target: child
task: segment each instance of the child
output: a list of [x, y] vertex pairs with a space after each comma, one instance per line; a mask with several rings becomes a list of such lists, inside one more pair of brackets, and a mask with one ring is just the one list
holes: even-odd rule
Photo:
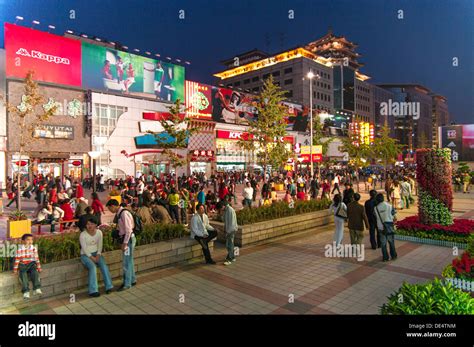
[[42, 295], [39, 273], [41, 272], [41, 266], [38, 255], [38, 251], [33, 244], [33, 234], [24, 234], [22, 237], [23, 245], [20, 245], [16, 253], [15, 261], [13, 271], [15, 274], [19, 272], [19, 277], [22, 287], [23, 298], [26, 300], [30, 298], [29, 287], [29, 278], [33, 284], [33, 295]]

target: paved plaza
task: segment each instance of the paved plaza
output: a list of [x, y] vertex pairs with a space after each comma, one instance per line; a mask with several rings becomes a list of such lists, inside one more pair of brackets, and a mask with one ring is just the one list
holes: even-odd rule
[[[368, 235], [364, 238], [365, 258], [362, 262], [354, 258], [325, 258], [324, 246], [332, 242], [333, 224], [317, 230], [276, 240], [267, 244], [241, 248], [237, 262], [227, 267], [222, 265], [225, 255], [225, 248], [216, 242], [214, 257], [218, 265], [191, 264], [159, 269], [138, 275], [138, 285], [125, 292], [116, 292], [96, 298], [89, 298], [85, 290], [74, 292], [76, 301], [71, 304], [69, 295], [34, 300], [2, 310], [6, 314], [378, 314], [380, 307], [393, 292], [405, 281], [412, 283], [421, 283], [440, 276], [443, 269], [453, 258], [452, 249], [448, 248], [397, 241], [398, 260], [382, 263], [380, 250], [370, 250]], [[456, 194], [454, 204], [454, 217], [474, 218], [474, 195]], [[399, 220], [416, 212], [416, 206], [408, 210], [399, 211]], [[344, 243], [349, 243], [349, 236], [346, 229]]]

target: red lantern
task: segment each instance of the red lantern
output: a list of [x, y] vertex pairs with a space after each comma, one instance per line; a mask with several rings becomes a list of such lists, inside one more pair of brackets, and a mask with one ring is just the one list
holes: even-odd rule
[[23, 167], [27, 165], [27, 162], [25, 161], [17, 161], [16, 160], [15, 165], [22, 167]]
[[76, 160], [72, 162], [72, 165], [78, 167], [76, 166], [81, 166], [82, 162], [78, 160]]

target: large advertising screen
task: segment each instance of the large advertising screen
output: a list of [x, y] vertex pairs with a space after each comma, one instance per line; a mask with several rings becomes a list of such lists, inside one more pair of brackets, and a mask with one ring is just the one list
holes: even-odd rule
[[224, 88], [212, 87], [212, 119], [217, 122], [236, 124], [248, 124], [248, 120], [255, 120], [257, 116], [257, 111], [255, 107], [257, 100], [256, 96], [246, 93], [239, 92], [234, 90]]
[[124, 52], [109, 48], [86, 43], [82, 43], [82, 77], [84, 88], [107, 90], [140, 96], [149, 97], [154, 94], [157, 100], [172, 102], [179, 98], [184, 101], [184, 67]]
[[308, 107], [305, 107], [301, 105], [288, 102], [281, 103], [286, 107], [288, 111], [288, 115], [285, 119], [287, 124], [286, 131], [293, 131], [304, 132], [307, 130], [309, 123], [309, 111]]
[[458, 125], [446, 126], [440, 127], [441, 133], [441, 146], [444, 148], [450, 148], [452, 152], [452, 161], [474, 161], [474, 124], [467, 124], [465, 125]]
[[43, 32], [12, 24], [5, 23], [6, 73], [7, 77], [25, 78], [29, 70], [34, 71], [34, 80], [75, 86], [81, 86], [81, 41], [67, 38]]
[[212, 86], [191, 81], [185, 81], [185, 100], [186, 115], [191, 118], [210, 119], [212, 118]]

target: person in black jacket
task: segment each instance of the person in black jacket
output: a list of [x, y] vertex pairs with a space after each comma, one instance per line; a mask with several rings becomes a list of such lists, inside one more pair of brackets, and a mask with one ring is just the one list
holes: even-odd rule
[[352, 183], [347, 183], [345, 184], [346, 188], [343, 192], [343, 202], [347, 205], [353, 201], [354, 201], [354, 191], [352, 188]]
[[379, 232], [376, 226], [376, 217], [374, 213], [374, 208], [376, 203], [375, 198], [377, 194], [376, 190], [369, 191], [370, 199], [365, 202], [365, 209], [367, 217], [368, 217], [369, 225], [370, 241], [372, 249], [380, 248], [380, 237]]
[[311, 179], [310, 187], [311, 197], [312, 199], [316, 199], [319, 193], [320, 186], [318, 181], [316, 177], [313, 177], [312, 181]]

